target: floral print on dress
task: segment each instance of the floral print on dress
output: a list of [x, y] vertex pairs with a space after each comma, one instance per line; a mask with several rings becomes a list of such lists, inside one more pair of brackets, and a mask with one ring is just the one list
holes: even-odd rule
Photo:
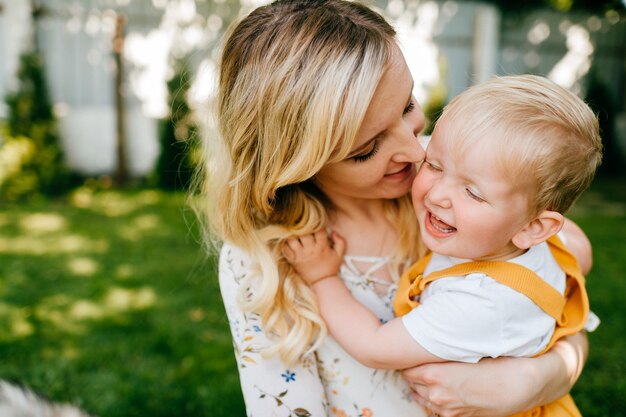
[[[260, 315], [241, 311], [237, 304], [237, 295], [247, 276], [256, 270], [247, 254], [240, 249], [224, 243], [221, 253], [219, 267], [220, 288], [233, 338], [233, 343], [248, 417], [369, 417], [390, 416], [423, 417], [427, 416], [419, 405], [411, 400], [409, 387], [397, 371], [389, 370], [379, 370], [365, 367], [349, 356], [329, 335], [314, 354], [308, 355], [296, 364], [285, 364], [276, 356], [267, 358], [262, 355], [263, 349], [271, 344], [263, 330], [263, 325]], [[366, 277], [344, 264], [341, 275], [349, 289], [358, 300], [369, 308], [383, 321], [393, 318], [391, 304], [396, 286], [392, 284], [385, 292], [376, 291], [373, 273]], [[372, 264], [385, 267], [385, 258], [372, 258]], [[250, 295], [252, 289], [246, 288], [245, 294]], [[363, 257], [359, 257], [359, 262], [364, 262]]]

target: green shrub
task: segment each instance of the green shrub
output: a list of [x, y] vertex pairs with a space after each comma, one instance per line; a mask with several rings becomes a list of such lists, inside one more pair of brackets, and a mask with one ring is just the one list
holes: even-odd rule
[[159, 188], [166, 190], [186, 190], [189, 186], [197, 160], [196, 153], [198, 148], [197, 143], [197, 127], [186, 99], [190, 84], [189, 73], [186, 66], [181, 62], [175, 64], [176, 70], [174, 76], [168, 82], [168, 102], [170, 110], [170, 116], [160, 122], [159, 128], [160, 146], [160, 155], [157, 161], [155, 172], [156, 183]]
[[7, 96], [5, 100], [8, 108], [8, 118], [4, 127], [4, 135], [0, 149], [0, 164], [2, 171], [0, 178], [0, 198], [11, 201], [30, 198], [37, 195], [52, 196], [62, 194], [69, 186], [69, 176], [64, 161], [56, 124], [48, 94], [42, 59], [38, 51], [31, 51], [21, 55], [18, 73], [18, 88]]

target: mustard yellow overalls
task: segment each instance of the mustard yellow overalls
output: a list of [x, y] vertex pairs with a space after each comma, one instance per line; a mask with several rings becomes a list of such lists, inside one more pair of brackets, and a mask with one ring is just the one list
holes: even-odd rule
[[[563, 244], [558, 237], [554, 236], [547, 241], [552, 254], [562, 269], [567, 275], [566, 294], [562, 295], [529, 269], [511, 262], [470, 262], [459, 264], [443, 270], [434, 272], [424, 277], [423, 272], [432, 255], [427, 255], [407, 270], [400, 279], [396, 296], [394, 300], [394, 310], [397, 317], [403, 315], [419, 305], [417, 299], [427, 284], [439, 278], [453, 276], [464, 276], [474, 272], [484, 273], [500, 283], [526, 295], [548, 314], [556, 320], [556, 326], [553, 336], [544, 350], [539, 355], [550, 349], [556, 341], [565, 336], [579, 332], [586, 322], [589, 311], [589, 303], [585, 285], [585, 280], [575, 258]], [[511, 417], [582, 417], [570, 394], [547, 405], [536, 407], [526, 412], [516, 414]]]

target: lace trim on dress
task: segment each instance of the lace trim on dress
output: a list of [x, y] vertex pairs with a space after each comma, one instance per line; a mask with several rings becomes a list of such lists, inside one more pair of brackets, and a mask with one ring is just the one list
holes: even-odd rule
[[[340, 270], [340, 274], [342, 278], [347, 285], [369, 291], [376, 295], [388, 304], [395, 294], [397, 287], [396, 283], [389, 280], [382, 279], [374, 275], [378, 271], [388, 266], [389, 257], [369, 256], [345, 255], [343, 263]], [[366, 264], [362, 265], [357, 266], [357, 264]]]
[[[386, 267], [388, 262], [388, 257], [363, 256], [351, 255], [345, 255], [341, 273], [345, 280], [351, 281], [355, 283], [360, 283], [365, 282], [369, 284], [378, 284], [386, 286], [393, 285], [390, 281], [381, 279], [373, 275], [373, 273], [384, 267]], [[355, 263], [371, 264], [365, 271], [361, 271], [356, 265]]]

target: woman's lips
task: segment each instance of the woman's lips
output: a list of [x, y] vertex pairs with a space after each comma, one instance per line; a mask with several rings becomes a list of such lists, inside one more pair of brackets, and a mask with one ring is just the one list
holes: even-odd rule
[[412, 175], [411, 174], [414, 168], [414, 164], [413, 164], [408, 163], [405, 167], [400, 170], [393, 173], [387, 174], [384, 176], [387, 178], [393, 179], [398, 178], [403, 178], [406, 176]]

